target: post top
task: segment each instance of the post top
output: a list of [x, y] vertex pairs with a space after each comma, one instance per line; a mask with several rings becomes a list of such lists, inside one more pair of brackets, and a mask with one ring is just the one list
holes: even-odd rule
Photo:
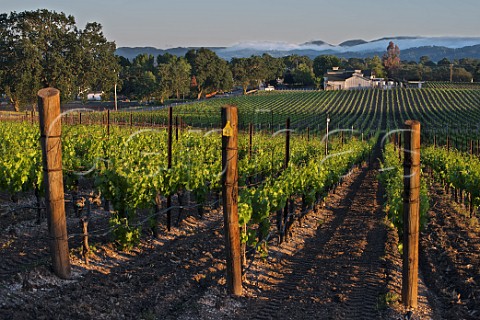
[[38, 91], [37, 95], [42, 98], [46, 98], [55, 96], [60, 94], [60, 92], [58, 89], [51, 87], [47, 87], [49, 88], [45, 88]]
[[406, 120], [405, 123], [405, 125], [410, 126], [416, 126], [420, 125], [420, 122], [417, 120]]
[[420, 124], [420, 121], [416, 120], [407, 120], [406, 119], [405, 124]]

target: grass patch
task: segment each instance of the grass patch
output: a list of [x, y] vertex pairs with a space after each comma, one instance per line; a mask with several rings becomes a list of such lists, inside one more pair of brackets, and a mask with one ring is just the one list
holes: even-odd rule
[[387, 292], [389, 293], [383, 294], [381, 295], [378, 300], [378, 308], [381, 310], [387, 309], [385, 308], [390, 307], [396, 306], [399, 302], [400, 300], [400, 296], [396, 293], [392, 292]]

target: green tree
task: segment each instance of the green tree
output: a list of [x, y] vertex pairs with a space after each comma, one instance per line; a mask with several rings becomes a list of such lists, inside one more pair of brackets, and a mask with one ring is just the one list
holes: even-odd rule
[[169, 64], [167, 63], [163, 63], [165, 64], [160, 64], [158, 67], [158, 77], [159, 81], [157, 86], [156, 87], [155, 94], [156, 96], [159, 100], [161, 104], [163, 104], [165, 100], [169, 98], [172, 94], [173, 89], [173, 85], [171, 79]]
[[36, 100], [36, 93], [41, 87], [53, 86], [61, 90], [63, 99], [70, 98], [73, 93], [74, 85], [72, 74], [72, 56], [77, 50], [75, 41], [76, 33], [74, 17], [45, 10], [18, 12], [0, 15], [0, 54], [3, 58], [1, 59], [0, 66], [3, 75], [1, 84], [5, 93], [8, 95], [16, 110], [25, 105], [34, 104]]
[[349, 58], [345, 66], [346, 69], [359, 70], [366, 70], [368, 67], [364, 59], [356, 58]]
[[[34, 105], [36, 100], [36, 93], [40, 88], [49, 86], [58, 88], [61, 92], [63, 101], [72, 99], [78, 94], [79, 89], [88, 85], [109, 86], [115, 82], [116, 74], [119, 68], [118, 63], [114, 55], [115, 45], [106, 41], [101, 32], [101, 25], [94, 23], [88, 25], [84, 31], [79, 31], [76, 26], [74, 17], [43, 9], [35, 11], [15, 12], [0, 15], [0, 72], [2, 76], [0, 80], [0, 87], [8, 95], [16, 110], [26, 105]], [[111, 72], [112, 65], [116, 71]]]
[[243, 94], [246, 94], [248, 87], [250, 84], [250, 77], [248, 73], [248, 66], [247, 68], [248, 63], [246, 58], [232, 58], [231, 63], [230, 61], [231, 69], [234, 81], [234, 84], [239, 85], [241, 86], [243, 90]]
[[382, 61], [376, 54], [373, 58], [367, 58], [365, 61], [367, 65], [368, 69], [370, 69], [375, 76], [379, 78], [384, 78], [386, 75], [385, 70], [383, 66]]
[[197, 50], [192, 49], [188, 52], [185, 57], [192, 67], [192, 74], [195, 78], [197, 99], [200, 99], [204, 94], [219, 91], [227, 91], [231, 89], [233, 85], [233, 75], [226, 61], [218, 57], [215, 52], [205, 48], [201, 48]]
[[144, 101], [152, 98], [157, 88], [157, 78], [155, 74], [154, 57], [153, 55], [145, 54], [140, 54], [133, 60], [132, 65], [132, 69], [134, 77], [134, 91], [137, 98]]
[[159, 60], [157, 57], [157, 61], [164, 61], [164, 63], [158, 65], [159, 71], [160, 82], [161, 102], [163, 103], [164, 98], [174, 94], [178, 100], [180, 96], [188, 92], [190, 87], [190, 79], [191, 67], [187, 60], [183, 57], [178, 58], [178, 57], [171, 55], [169, 59]]
[[330, 69], [334, 67], [340, 67], [341, 65], [341, 60], [337, 57], [333, 55], [320, 55], [322, 56], [317, 56], [313, 61], [313, 71], [316, 77], [320, 77], [323, 78], [324, 74]]
[[176, 57], [176, 56], [173, 55], [167, 52], [163, 53], [165, 54], [159, 55], [157, 57], [157, 65], [166, 64], [170, 62], [170, 61]]
[[265, 79], [268, 83], [273, 84], [275, 84], [277, 79], [283, 76], [284, 70], [285, 70], [285, 66], [284, 62], [282, 58], [275, 58], [271, 56], [268, 54], [264, 53], [262, 56], [264, 68], [265, 68]]
[[[8, 96], [16, 111], [20, 111], [22, 105], [33, 104], [35, 100], [34, 92], [41, 88], [40, 80], [40, 70], [36, 55], [32, 56], [34, 47], [28, 39], [21, 39], [19, 35], [15, 36], [11, 26], [13, 19], [5, 14], [0, 16], [1, 33], [0, 37], [0, 71], [2, 76], [0, 78], [1, 90]], [[24, 63], [19, 63], [21, 61]]]
[[130, 66], [125, 69], [123, 74], [124, 84], [122, 93], [133, 99], [146, 100], [150, 100], [154, 95], [158, 88], [158, 84], [154, 62], [155, 60], [153, 55], [144, 54], [140, 54], [134, 58]]
[[250, 86], [258, 88], [261, 82], [266, 78], [267, 74], [266, 68], [264, 62], [262, 58], [257, 56], [253, 56], [249, 58], [233, 58], [231, 62], [231, 69], [233, 77], [235, 83], [243, 87], [243, 93], [246, 94], [247, 88]]
[[469, 82], [473, 79], [473, 75], [464, 68], [455, 68], [453, 69], [452, 80], [455, 82]]
[[444, 58], [440, 60], [437, 63], [438, 66], [448, 66], [449, 68], [450, 64], [452, 64], [448, 58]]
[[309, 57], [305, 56], [301, 56], [295, 54], [288, 56], [284, 57], [283, 60], [285, 66], [283, 78], [285, 84], [294, 85], [305, 85], [303, 80], [307, 79], [303, 77], [308, 73], [307, 70], [311, 70], [313, 66], [313, 61]]
[[436, 67], [436, 66], [435, 62], [431, 61], [430, 57], [428, 56], [421, 56], [419, 60], [419, 64], [420, 64], [427, 67]]
[[305, 86], [311, 86], [315, 84], [315, 76], [311, 67], [304, 63], [301, 63], [294, 71], [293, 75], [294, 83], [298, 85]]
[[467, 58], [463, 58], [459, 60], [459, 67], [463, 67], [465, 70], [469, 72], [473, 75], [475, 74], [480, 65], [480, 59]]
[[77, 60], [81, 67], [77, 69], [77, 86], [79, 89], [79, 94], [83, 95], [90, 90], [97, 91], [112, 92], [115, 84], [120, 85], [119, 76], [121, 71], [120, 58], [115, 55], [115, 43], [107, 41], [103, 34], [101, 25], [95, 22], [87, 24], [84, 30], [80, 31], [79, 35], [79, 39], [81, 47]]
[[409, 81], [414, 81], [421, 80], [420, 68], [416, 65], [408, 64], [402, 64], [401, 66], [396, 69], [396, 73], [395, 74], [398, 79]]
[[439, 66], [437, 67], [432, 69], [432, 80], [437, 81], [449, 81], [450, 79], [450, 68], [446, 66]]
[[313, 63], [311, 59], [307, 56], [301, 56], [294, 54], [284, 57], [284, 63], [287, 69], [290, 70], [294, 70], [299, 67], [300, 64], [305, 64], [309, 67], [313, 67]]

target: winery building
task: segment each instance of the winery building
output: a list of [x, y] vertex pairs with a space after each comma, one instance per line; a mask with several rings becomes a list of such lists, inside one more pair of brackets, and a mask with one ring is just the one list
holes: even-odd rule
[[384, 80], [375, 78], [371, 71], [367, 70], [362, 72], [362, 70], [345, 70], [335, 67], [331, 70], [328, 70], [324, 75], [324, 90], [341, 90], [364, 89], [376, 87], [381, 85], [380, 80]]

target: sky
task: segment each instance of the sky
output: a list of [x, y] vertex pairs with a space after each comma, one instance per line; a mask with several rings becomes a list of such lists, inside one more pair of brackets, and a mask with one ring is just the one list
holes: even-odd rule
[[245, 42], [257, 42], [268, 41], [298, 44], [314, 40], [320, 40], [335, 45], [347, 40], [357, 39], [372, 40], [385, 37], [400, 36], [447, 36], [480, 37], [480, 0], [463, 0], [459, 1], [445, 0], [326, 0], [245, 0], [241, 1], [219, 0], [75, 0], [0, 0], [0, 13], [18, 12], [43, 8], [75, 16], [78, 27], [83, 28], [87, 22], [98, 22], [102, 24], [104, 34], [109, 41], [115, 41], [117, 47], [128, 46], [149, 46], [163, 49], [181, 46], [228, 46]]

